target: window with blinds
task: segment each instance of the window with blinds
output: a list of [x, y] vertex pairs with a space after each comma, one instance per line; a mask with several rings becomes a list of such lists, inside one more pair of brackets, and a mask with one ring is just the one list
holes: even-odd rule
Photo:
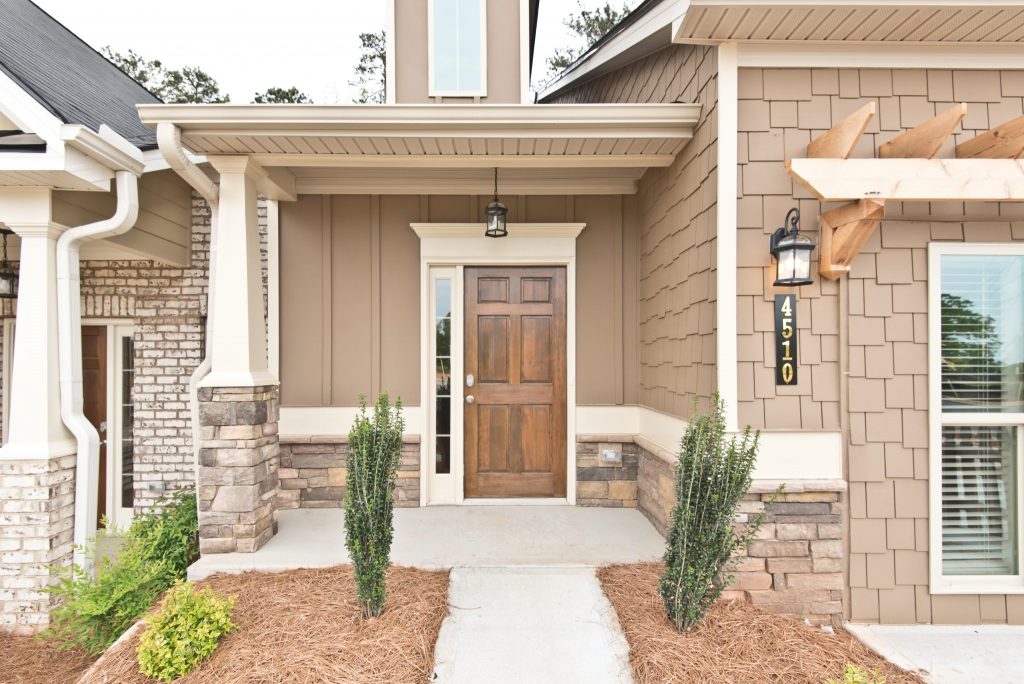
[[1024, 355], [1024, 255], [946, 253], [940, 258], [939, 321], [941, 424], [941, 571], [944, 576], [1011, 576], [1020, 574], [1019, 513], [1021, 443]]

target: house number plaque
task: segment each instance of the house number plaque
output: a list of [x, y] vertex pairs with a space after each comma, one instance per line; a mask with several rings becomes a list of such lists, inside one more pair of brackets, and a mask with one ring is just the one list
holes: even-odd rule
[[776, 360], [776, 386], [797, 385], [797, 346], [796, 323], [796, 294], [775, 295], [775, 338]]

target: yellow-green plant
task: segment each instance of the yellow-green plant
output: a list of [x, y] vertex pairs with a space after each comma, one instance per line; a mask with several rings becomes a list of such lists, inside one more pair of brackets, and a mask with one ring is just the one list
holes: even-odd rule
[[189, 582], [175, 584], [166, 594], [158, 611], [145, 619], [147, 627], [141, 637], [137, 653], [140, 670], [144, 675], [168, 682], [187, 674], [213, 653], [220, 637], [236, 629], [230, 617], [236, 597], [220, 598], [208, 588], [198, 590]]
[[664, 558], [666, 567], [658, 586], [669, 617], [679, 631], [688, 631], [702, 619], [731, 578], [727, 573], [735, 559], [734, 554], [752, 538], [763, 521], [763, 513], [751, 516], [741, 533], [733, 525], [738, 504], [750, 487], [760, 435], [747, 428], [740, 437], [726, 438], [723, 401], [715, 394], [710, 415], [695, 415], [688, 425], [681, 442], [676, 474], [675, 501]]
[[372, 419], [366, 416], [366, 399], [361, 397], [360, 411], [349, 434], [345, 503], [344, 501], [346, 546], [354, 567], [356, 593], [364, 618], [380, 616], [386, 600], [386, 575], [393, 535], [393, 494], [400, 458], [404, 428], [400, 400], [392, 407], [387, 393], [381, 393], [374, 407]]
[[829, 679], [824, 684], [886, 684], [886, 677], [882, 676], [877, 670], [868, 671], [853, 664], [847, 663], [844, 670], [844, 676], [842, 680], [836, 679]]

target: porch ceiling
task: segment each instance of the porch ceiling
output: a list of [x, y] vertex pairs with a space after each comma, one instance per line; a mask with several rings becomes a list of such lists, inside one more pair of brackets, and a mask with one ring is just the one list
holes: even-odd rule
[[139, 105], [142, 121], [148, 125], [173, 124], [180, 129], [183, 145], [199, 155], [249, 155], [263, 166], [410, 169], [476, 169], [496, 167], [527, 169], [637, 169], [669, 165], [691, 137], [701, 105], [673, 103], [667, 104], [492, 105]]

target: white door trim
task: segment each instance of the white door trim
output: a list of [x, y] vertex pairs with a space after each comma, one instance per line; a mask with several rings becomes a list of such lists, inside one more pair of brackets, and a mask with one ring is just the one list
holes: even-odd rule
[[[484, 223], [412, 223], [411, 227], [420, 239], [421, 273], [421, 402], [425, 418], [421, 430], [420, 505], [478, 503], [463, 496], [463, 462], [461, 410], [454, 408], [462, 405], [462, 294], [465, 266], [565, 266], [567, 282], [566, 323], [567, 420], [566, 441], [566, 503], [575, 504], [576, 380], [576, 239], [585, 227], [585, 223], [545, 223], [509, 224], [509, 237], [498, 239], [484, 237]], [[431, 388], [435, 380], [432, 355], [433, 313], [431, 270], [440, 267], [454, 268], [452, 312], [452, 395], [453, 436], [458, 429], [459, 438], [451, 440], [452, 474], [454, 490], [446, 496], [439, 492], [436, 480], [432, 477], [433, 411], [431, 407]], [[551, 501], [532, 499], [503, 500], [524, 504]]]

